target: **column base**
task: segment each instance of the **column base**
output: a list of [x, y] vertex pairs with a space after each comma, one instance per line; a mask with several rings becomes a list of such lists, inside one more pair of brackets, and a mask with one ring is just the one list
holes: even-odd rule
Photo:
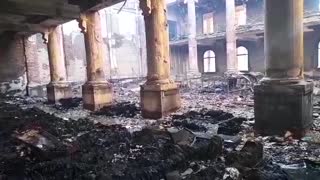
[[112, 85], [107, 82], [87, 82], [82, 86], [83, 106], [85, 109], [93, 111], [96, 111], [106, 106], [110, 106], [112, 103]]
[[302, 80], [297, 83], [279, 84], [265, 83], [255, 86], [254, 91], [254, 105], [255, 123], [254, 128], [256, 132], [261, 135], [284, 135], [288, 131], [292, 132], [294, 136], [298, 138], [304, 135], [307, 129], [310, 128], [313, 122], [312, 112], [313, 106], [313, 83]]
[[141, 86], [141, 88], [140, 92], [142, 116], [145, 118], [156, 119], [162, 118], [162, 117], [167, 115], [170, 113], [175, 111], [181, 107], [181, 101], [180, 96], [179, 89], [176, 83], [170, 83], [166, 84], [161, 84], [151, 85], [145, 84]]
[[47, 86], [47, 94], [48, 102], [54, 104], [54, 103], [58, 103], [60, 99], [68, 99], [72, 98], [72, 89], [70, 84], [66, 82], [61, 82], [57, 83], [49, 83]]

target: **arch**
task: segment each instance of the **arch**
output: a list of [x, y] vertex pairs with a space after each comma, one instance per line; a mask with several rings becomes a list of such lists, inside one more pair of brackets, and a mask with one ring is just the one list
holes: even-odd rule
[[318, 44], [318, 61], [317, 59], [318, 63], [317, 68], [320, 68], [320, 41]]
[[207, 72], [216, 72], [216, 62], [215, 58], [216, 59], [214, 51], [210, 50], [206, 50], [203, 56], [204, 67], [203, 65], [204, 69], [205, 74]]
[[237, 53], [238, 69], [240, 71], [248, 71], [249, 69], [249, 64], [248, 62], [249, 56], [247, 48], [243, 47], [245, 46], [241, 46], [237, 48]]

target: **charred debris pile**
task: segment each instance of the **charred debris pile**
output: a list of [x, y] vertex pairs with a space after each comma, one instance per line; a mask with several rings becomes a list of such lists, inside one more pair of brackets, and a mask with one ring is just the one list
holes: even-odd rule
[[[287, 179], [287, 175], [277, 166], [263, 158], [263, 145], [256, 142], [247, 142], [241, 151], [230, 150], [226, 151], [226, 147], [233, 148], [229, 143], [239, 143], [239, 141], [232, 141], [224, 139], [225, 137], [215, 135], [220, 134], [233, 135], [238, 133], [242, 122], [247, 119], [234, 117], [230, 114], [220, 111], [213, 111], [203, 110], [199, 112], [190, 112], [185, 114], [172, 116], [172, 124], [167, 124], [168, 128], [160, 129], [145, 129], [137, 132], [131, 133], [119, 125], [107, 126], [100, 124], [95, 124], [87, 119], [73, 120], [64, 120], [35, 108], [27, 109], [22, 109], [13, 104], [0, 103], [0, 179], [113, 179], [151, 179], [211, 179], [215, 177], [219, 179]], [[205, 135], [211, 130], [217, 130], [211, 134]]]

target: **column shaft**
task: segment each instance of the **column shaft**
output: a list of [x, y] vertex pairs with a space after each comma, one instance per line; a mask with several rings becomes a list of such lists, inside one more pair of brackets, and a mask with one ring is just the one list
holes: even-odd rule
[[196, 13], [195, 0], [189, 0], [187, 1], [188, 13], [188, 41], [189, 59], [189, 74], [197, 74], [199, 73], [198, 64], [197, 42], [196, 37], [197, 34], [196, 29]]
[[227, 71], [232, 72], [236, 72], [238, 68], [237, 67], [236, 45], [236, 30], [235, 19], [236, 21], [235, 14], [235, 0], [226, 0], [226, 44], [227, 64]]
[[65, 80], [67, 80], [65, 64], [64, 54], [63, 47], [61, 26], [57, 26], [57, 27], [52, 28], [49, 33], [48, 40], [48, 48], [49, 58], [50, 70], [51, 82], [67, 81]]
[[105, 72], [105, 58], [103, 51], [103, 41], [101, 31], [100, 15], [96, 12], [90, 12], [85, 15], [86, 27], [86, 31], [84, 34], [85, 43], [87, 60], [87, 75], [88, 81], [106, 81]]
[[167, 21], [165, 0], [140, 0], [140, 8], [142, 9], [145, 21], [146, 33], [147, 59], [147, 82], [141, 86], [141, 100], [142, 116], [146, 118], [159, 118], [179, 108], [180, 106], [180, 96], [178, 87], [170, 78], [170, 68], [169, 45], [169, 37]]
[[151, 0], [151, 6], [152, 10], [149, 15], [144, 15], [146, 31], [147, 60], [147, 66], [148, 70], [147, 75], [147, 83], [152, 84], [160, 82], [168, 82], [170, 74], [169, 46], [168, 31], [166, 15], [164, 10], [166, 9], [165, 5], [162, 0], [159, 1]]
[[266, 66], [266, 73], [267, 77], [263, 79], [259, 85], [255, 86], [254, 90], [255, 132], [265, 135], [282, 135], [289, 131], [293, 133], [295, 137], [301, 137], [308, 128], [312, 126], [312, 108], [313, 104], [312, 101], [313, 83], [303, 79], [303, 19], [303, 0], [265, 0], [265, 42]]
[[68, 99], [72, 97], [72, 92], [70, 84], [67, 82], [67, 78], [65, 62], [63, 44], [63, 40], [62, 35], [61, 26], [57, 26], [50, 29], [48, 37], [48, 52], [50, 68], [50, 74], [51, 80], [47, 87], [47, 95], [49, 103], [56, 103], [60, 100], [63, 99]]
[[[274, 79], [280, 79], [287, 78], [295, 80], [301, 79], [303, 75], [303, 6], [303, 0], [266, 0], [265, 3], [265, 43], [266, 65], [266, 72], [267, 78]], [[283, 7], [281, 8], [274, 8], [276, 7]]]
[[93, 111], [98, 110], [104, 107], [112, 104], [112, 89], [111, 85], [107, 82], [106, 77], [106, 61], [107, 55], [105, 55], [103, 48], [103, 41], [101, 29], [100, 16], [98, 12], [88, 12], [88, 13], [81, 15], [80, 23], [79, 26], [84, 34], [87, 62], [87, 82], [83, 85], [82, 90], [83, 96], [84, 108]]

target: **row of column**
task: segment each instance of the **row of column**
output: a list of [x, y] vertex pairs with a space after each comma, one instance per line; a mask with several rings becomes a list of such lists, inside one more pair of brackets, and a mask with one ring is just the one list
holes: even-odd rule
[[[87, 82], [82, 86], [83, 100], [85, 109], [93, 110], [97, 110], [104, 106], [110, 105], [112, 102], [112, 89], [105, 76], [105, 56], [103, 53], [103, 40], [101, 34], [100, 15], [96, 12], [91, 12], [81, 16], [79, 23], [84, 36], [87, 60]], [[48, 101], [51, 103], [57, 103], [59, 100], [72, 98], [72, 90], [70, 85], [67, 81], [67, 77], [65, 64], [61, 26], [50, 28], [48, 36], [48, 49], [51, 81], [47, 87], [47, 91]]]
[[[303, 72], [304, 51], [303, 48], [303, 12], [304, 0], [264, 0], [265, 14], [265, 48], [266, 76], [254, 89], [255, 130], [259, 134], [271, 135], [278, 134], [282, 135], [288, 131], [292, 132], [297, 137], [303, 135], [308, 128], [312, 125], [312, 100], [313, 83], [304, 79]], [[236, 44], [236, 29], [235, 0], [226, 0], [226, 34], [227, 72], [233, 73], [237, 71]], [[189, 50], [189, 59], [190, 69], [196, 66], [194, 54], [196, 50], [195, 35], [196, 25], [195, 14], [195, 0], [188, 0]]]
[[[312, 90], [313, 86], [312, 82], [305, 81], [303, 77], [303, 0], [267, 0], [265, 3], [265, 43], [266, 65], [266, 77], [255, 87], [254, 92], [255, 128], [258, 133], [265, 134], [281, 134], [288, 130], [292, 132], [297, 136], [303, 133], [306, 129], [312, 125]], [[179, 89], [170, 76], [169, 40], [166, 13], [166, 8], [164, 0], [141, 0], [140, 5], [145, 19], [147, 50], [147, 65], [148, 71], [146, 83], [141, 86], [141, 99], [142, 115], [147, 118], [159, 118], [166, 114], [175, 110], [180, 107], [180, 100]], [[83, 93], [84, 107], [88, 109], [95, 110], [112, 103], [112, 95], [111, 87], [105, 79], [101, 32], [99, 16], [97, 12], [92, 12], [81, 16], [80, 22], [80, 26], [85, 36], [85, 44], [87, 56], [87, 74], [88, 80], [83, 87]], [[56, 102], [57, 99], [66, 98], [70, 95], [66, 81], [66, 77], [61, 40], [61, 34], [59, 28], [52, 28], [49, 35], [49, 41], [48, 45], [51, 71], [51, 82], [48, 86], [48, 100]], [[229, 44], [230, 48], [234, 47], [231, 37]], [[232, 11], [233, 4], [231, 4], [228, 11]], [[230, 71], [234, 65], [229, 62]]]
[[[159, 118], [179, 108], [181, 104], [180, 99], [179, 89], [177, 85], [170, 77], [169, 37], [166, 13], [166, 4], [164, 0], [140, 0], [140, 8], [142, 9], [145, 21], [147, 50], [147, 68], [148, 70], [146, 83], [142, 85], [140, 90], [142, 114], [144, 118]], [[112, 104], [112, 87], [108, 82], [105, 75], [105, 57], [108, 57], [103, 52], [103, 40], [101, 34], [101, 30], [100, 17], [98, 12], [88, 12], [80, 16], [79, 22], [79, 26], [84, 34], [87, 62], [87, 81], [82, 87], [82, 92], [84, 108], [95, 111]], [[51, 82], [47, 87], [48, 101], [52, 103], [56, 103], [62, 99], [68, 99], [72, 97], [71, 87], [67, 80], [61, 30], [61, 25], [50, 29], [48, 36], [48, 47]]]

